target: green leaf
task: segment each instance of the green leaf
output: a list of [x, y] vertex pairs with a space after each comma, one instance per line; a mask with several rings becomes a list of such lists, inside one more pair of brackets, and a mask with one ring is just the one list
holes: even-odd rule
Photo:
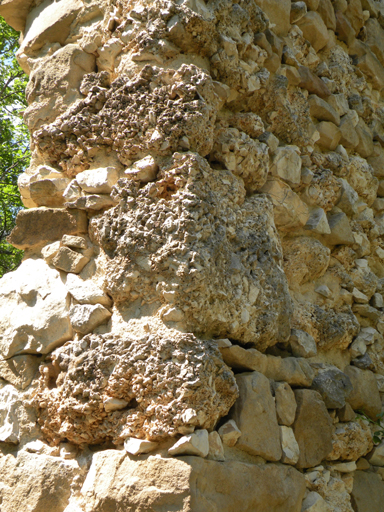
[[20, 264], [23, 253], [7, 243], [6, 239], [14, 227], [16, 215], [23, 207], [17, 184], [18, 176], [28, 167], [30, 158], [28, 130], [23, 123], [22, 112], [27, 106], [25, 91], [28, 79], [20, 67], [15, 56], [18, 46], [19, 34], [13, 29], [0, 16], [0, 277], [6, 273], [15, 269]]

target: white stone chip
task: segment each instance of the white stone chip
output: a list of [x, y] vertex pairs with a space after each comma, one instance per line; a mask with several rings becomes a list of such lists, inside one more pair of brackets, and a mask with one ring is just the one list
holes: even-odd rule
[[204, 429], [200, 430], [197, 430], [192, 434], [184, 436], [177, 441], [167, 452], [171, 455], [194, 455], [199, 456], [204, 458], [208, 455], [209, 451], [209, 442], [208, 431]]
[[134, 438], [130, 437], [125, 440], [124, 445], [125, 450], [129, 453], [133, 455], [145, 454], [151, 452], [157, 448], [158, 444], [157, 442], [153, 442], [146, 440]]

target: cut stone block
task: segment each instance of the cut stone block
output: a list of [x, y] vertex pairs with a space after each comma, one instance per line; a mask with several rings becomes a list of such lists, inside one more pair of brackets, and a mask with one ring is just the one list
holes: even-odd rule
[[282, 453], [280, 442], [280, 433], [276, 415], [275, 404], [271, 393], [269, 380], [263, 375], [257, 372], [240, 374], [235, 377], [239, 388], [240, 395], [233, 407], [231, 414], [241, 432], [241, 436], [237, 442], [237, 448], [245, 451], [253, 455], [258, 455], [269, 461], [277, 461], [281, 459]]
[[32, 208], [28, 210], [23, 210], [19, 212], [16, 220], [16, 226], [8, 238], [9, 243], [18, 248], [24, 250], [39, 244], [47, 244], [61, 239], [64, 234], [75, 235], [86, 233], [88, 228], [87, 218], [86, 213], [78, 210], [70, 210], [47, 208]]
[[332, 450], [332, 422], [324, 403], [320, 395], [317, 391], [303, 389], [294, 391], [297, 404], [296, 418], [292, 428], [299, 446], [300, 452], [299, 460], [297, 464], [298, 468], [308, 468], [313, 467], [321, 463]]
[[77, 274], [81, 272], [85, 265], [89, 262], [89, 258], [88, 258], [81, 254], [72, 250], [67, 247], [61, 247], [56, 256], [52, 259], [52, 263], [55, 267], [68, 273], [73, 273]]
[[70, 311], [70, 316], [72, 325], [74, 330], [83, 334], [87, 334], [91, 332], [98, 326], [103, 323], [111, 317], [111, 312], [100, 304], [94, 305], [86, 304], [88, 305], [77, 305], [72, 307]]
[[113, 185], [115, 185], [119, 177], [118, 171], [112, 167], [108, 167], [104, 168], [101, 168], [84, 171], [76, 175], [76, 180], [79, 185], [85, 192], [99, 194], [107, 194], [111, 192]]

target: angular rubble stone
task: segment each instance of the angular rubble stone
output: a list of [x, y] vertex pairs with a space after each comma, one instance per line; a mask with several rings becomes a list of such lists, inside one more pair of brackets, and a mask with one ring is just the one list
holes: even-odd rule
[[356, 192], [345, 179], [340, 179], [342, 187], [342, 192], [340, 198], [340, 200], [336, 203], [338, 208], [339, 208], [345, 213], [350, 216], [357, 214], [357, 204], [359, 200], [359, 196]]
[[142, 183], [147, 183], [155, 180], [159, 168], [156, 162], [152, 156], [149, 156], [137, 161], [130, 167], [124, 173], [129, 177]]
[[324, 403], [320, 395], [317, 391], [303, 389], [294, 391], [297, 404], [296, 417], [292, 427], [300, 450], [300, 454], [297, 467], [302, 468], [309, 468], [318, 465], [332, 450], [332, 422]]
[[132, 438], [127, 438], [124, 443], [124, 447], [127, 452], [133, 455], [145, 454], [155, 450], [158, 444], [150, 441], [140, 439]]
[[368, 370], [364, 370], [351, 366], [347, 366], [344, 371], [344, 372], [350, 379], [352, 383], [353, 389], [347, 400], [347, 401], [355, 411], [362, 411], [373, 420], [376, 420], [381, 411], [381, 401], [376, 379], [373, 373]]
[[344, 116], [349, 110], [349, 106], [348, 101], [344, 93], [340, 93], [338, 94], [334, 94], [330, 95], [327, 99], [327, 101], [332, 108], [336, 111], [339, 116]]
[[209, 452], [209, 444], [208, 431], [204, 429], [202, 430], [197, 430], [192, 434], [184, 436], [177, 441], [168, 451], [169, 454], [174, 456], [181, 455], [194, 455], [202, 457], [206, 457]]
[[354, 237], [348, 218], [344, 212], [337, 213], [328, 215], [328, 222], [331, 233], [328, 235], [326, 235], [326, 242], [330, 245], [351, 245], [355, 243]]
[[371, 465], [383, 467], [384, 465], [384, 442], [381, 442], [380, 444], [374, 447], [372, 451], [368, 456], [367, 458]]
[[339, 141], [342, 146], [348, 149], [354, 149], [358, 146], [359, 142], [359, 137], [357, 133], [356, 128], [350, 116], [344, 115], [341, 119], [339, 128], [341, 133], [341, 136]]
[[269, 378], [276, 381], [284, 381], [293, 386], [310, 386], [314, 377], [314, 372], [308, 363], [303, 359], [299, 359], [292, 357], [283, 358], [263, 354], [255, 349], [245, 349], [237, 345], [231, 345], [233, 346], [220, 348], [221, 353], [225, 362], [232, 368], [239, 370], [253, 370], [261, 372]]
[[311, 211], [310, 216], [304, 228], [318, 234], [329, 235], [331, 232], [328, 221], [325, 211], [321, 208], [317, 208]]
[[295, 417], [296, 411], [297, 406], [294, 394], [291, 388], [287, 383], [283, 382], [275, 382], [273, 385], [275, 396], [276, 410], [277, 418], [279, 425], [291, 426], [294, 421]]
[[298, 462], [299, 456], [299, 447], [294, 435], [292, 428], [285, 426], [280, 426], [282, 450], [283, 453], [281, 461], [285, 464], [289, 464], [294, 465]]
[[297, 21], [297, 24], [302, 31], [304, 36], [312, 45], [316, 52], [322, 49], [327, 43], [329, 39], [327, 28], [324, 22], [319, 13], [313, 11], [309, 11], [304, 17]]
[[65, 460], [47, 455], [34, 454], [24, 451], [20, 451], [17, 456], [9, 455], [3, 456], [0, 471], [0, 478], [1, 482], [0, 495], [3, 512], [13, 512], [21, 510], [27, 510], [33, 512], [41, 512], [45, 511], [56, 512], [63, 512], [68, 504], [71, 493], [71, 486], [75, 479], [81, 479], [81, 470], [76, 460]]
[[116, 201], [113, 200], [109, 195], [105, 194], [93, 194], [80, 197], [74, 201], [66, 203], [65, 204], [66, 207], [71, 209], [88, 210], [92, 210], [96, 211], [111, 207], [116, 205]]
[[[121, 444], [128, 436], [156, 442], [190, 432], [197, 428], [211, 430], [222, 416], [226, 416], [239, 393], [231, 370], [223, 363], [216, 343], [200, 340], [191, 334], [182, 333], [162, 327], [156, 330], [156, 334], [143, 334], [142, 338], [130, 336], [124, 331], [120, 334], [88, 335], [66, 344], [51, 355], [52, 362], [41, 368], [40, 388], [35, 400], [38, 408], [39, 422], [45, 438], [56, 445], [65, 439], [75, 445], [98, 444], [107, 440], [113, 440], [115, 444]], [[119, 399], [119, 408], [108, 412], [105, 407], [109, 399]], [[201, 358], [208, 362], [206, 366], [200, 364]], [[89, 423], [89, 413], [96, 420]], [[129, 404], [122, 409], [122, 400]], [[161, 392], [165, 385], [167, 394]], [[179, 393], [182, 386], [187, 391]], [[79, 416], [79, 411], [88, 412]], [[52, 387], [55, 381], [58, 387]]]
[[301, 78], [300, 87], [304, 89], [308, 90], [309, 93], [314, 94], [318, 96], [323, 99], [328, 98], [331, 94], [331, 92], [323, 81], [308, 68], [304, 66], [299, 66], [298, 70]]
[[274, 220], [277, 227], [283, 231], [287, 231], [304, 226], [309, 218], [309, 210], [307, 206], [300, 198], [297, 194], [292, 191], [288, 185], [277, 179], [268, 179], [267, 183], [259, 190], [266, 194], [268, 194], [273, 203], [274, 215]]
[[59, 207], [63, 207], [65, 200], [63, 196], [64, 191], [69, 183], [69, 179], [45, 179], [30, 183], [29, 190], [30, 198], [33, 202], [33, 206]]
[[32, 437], [37, 434], [36, 427], [36, 418], [34, 410], [24, 401], [25, 397], [22, 393], [18, 392], [11, 384], [6, 384], [0, 391], [0, 443], [18, 444], [27, 434]]
[[384, 69], [380, 62], [374, 54], [370, 50], [366, 50], [368, 51], [362, 56], [357, 58], [356, 63], [357, 67], [370, 79], [376, 88], [380, 91], [384, 88]]
[[18, 389], [24, 389], [29, 385], [36, 374], [39, 365], [41, 361], [40, 358], [32, 355], [22, 355], [18, 356], [15, 356], [9, 359], [0, 359], [0, 378], [10, 383]]
[[219, 428], [218, 432], [224, 444], [231, 447], [235, 445], [241, 435], [241, 432], [237, 426], [236, 422], [234, 420], [230, 419]]
[[64, 235], [61, 240], [61, 244], [64, 246], [71, 248], [83, 249], [87, 249], [87, 244], [86, 240], [82, 237], [77, 236], [65, 235]]
[[85, 265], [89, 262], [89, 258], [77, 252], [72, 250], [67, 247], [61, 247], [56, 256], [52, 259], [52, 263], [57, 269], [62, 270], [68, 273], [73, 273], [77, 274], [81, 272]]
[[303, 1], [299, 1], [297, 2], [292, 2], [291, 6], [290, 19], [291, 24], [295, 23], [303, 17], [307, 12], [307, 6], [305, 2]]
[[94, 283], [88, 279], [89, 280], [84, 280], [79, 276], [73, 273], [69, 273], [66, 278], [65, 285], [68, 291], [79, 304], [101, 304], [104, 306], [111, 306], [111, 300], [105, 292]]
[[57, 254], [59, 251], [61, 246], [61, 242], [57, 241], [47, 245], [41, 250], [41, 253], [47, 263], [50, 264], [52, 260]]
[[221, 439], [220, 435], [215, 431], [209, 433], [208, 437], [209, 445], [209, 450], [207, 458], [210, 460], [221, 461], [225, 461], [224, 448]]
[[354, 40], [355, 36], [355, 31], [352, 26], [345, 14], [338, 9], [335, 14], [336, 18], [336, 33], [339, 39], [344, 42], [348, 45], [351, 45]]
[[217, 509], [223, 512], [230, 512], [237, 509], [247, 509], [268, 512], [275, 510], [279, 512], [298, 512], [305, 492], [305, 483], [303, 475], [293, 468], [279, 464], [254, 465], [236, 461], [217, 462], [197, 457], [184, 456], [180, 459], [172, 458], [150, 457], [146, 460], [132, 461], [118, 450], [107, 450], [96, 453], [93, 457], [91, 468], [81, 490], [80, 504], [86, 504], [89, 511], [107, 512], [107, 507], [133, 508], [137, 510], [149, 508], [155, 512], [167, 510], [182, 510], [186, 512], [204, 512]]
[[83, 305], [76, 305], [71, 308], [70, 313], [70, 317], [72, 326], [75, 331], [83, 334], [87, 334], [93, 331], [99, 325], [106, 322], [111, 316], [111, 312], [100, 304], [93, 305], [89, 304]]
[[77, 174], [76, 180], [83, 191], [90, 193], [103, 194], [107, 194], [111, 192], [113, 185], [115, 185], [117, 181], [119, 176], [117, 170], [112, 167], [107, 167], [105, 168], [93, 169]]
[[277, 176], [290, 184], [299, 184], [301, 179], [301, 169], [302, 163], [299, 155], [293, 147], [287, 146], [277, 148], [273, 158], [272, 164], [270, 171], [272, 175]]
[[315, 356], [317, 353], [317, 346], [315, 341], [313, 337], [309, 334], [304, 331], [297, 329], [291, 329], [291, 335], [289, 341], [292, 351], [293, 355], [296, 357], [302, 357], [306, 358]]
[[290, 16], [291, 2], [287, 0], [256, 0], [255, 3], [265, 12], [269, 19], [271, 23], [275, 25], [273, 31], [278, 35], [286, 35], [290, 28]]
[[356, 416], [356, 414], [353, 410], [349, 403], [346, 403], [344, 407], [337, 411], [338, 419], [339, 417], [340, 422], [348, 422], [354, 420]]
[[335, 367], [331, 367], [324, 370], [320, 370], [312, 383], [312, 389], [314, 389], [320, 393], [323, 399], [325, 404], [328, 409], [340, 409], [345, 406], [346, 400], [352, 391], [352, 383], [348, 376]]
[[322, 18], [327, 28], [332, 30], [335, 31], [336, 29], [336, 19], [334, 10], [334, 6], [332, 5], [331, 0], [320, 0], [319, 5], [317, 10], [320, 15]]
[[351, 495], [351, 501], [356, 512], [382, 512], [382, 505], [384, 501], [384, 483], [380, 477], [380, 476], [370, 472], [356, 471], [355, 476], [354, 474], [353, 488]]
[[331, 151], [335, 150], [339, 143], [341, 139], [341, 132], [337, 125], [332, 122], [326, 121], [321, 121], [316, 127], [317, 130], [320, 136], [319, 140], [317, 141], [318, 145], [327, 150]]
[[22, 353], [37, 354], [46, 354], [72, 337], [72, 331], [69, 316], [69, 294], [62, 282], [58, 271], [49, 267], [43, 259], [28, 259], [15, 271], [7, 274], [0, 280], [0, 353], [5, 359]]
[[314, 491], [309, 492], [303, 502], [301, 512], [329, 512], [330, 510], [327, 502], [323, 499], [321, 495]]
[[87, 218], [85, 213], [77, 210], [67, 210], [47, 208], [32, 208], [28, 210], [21, 210], [18, 214], [16, 221], [16, 226], [8, 238], [9, 243], [20, 249], [24, 250], [39, 244], [47, 244], [61, 239], [64, 234], [77, 235], [87, 232]]
[[276, 415], [275, 404], [271, 393], [269, 380], [262, 374], [257, 372], [241, 374], [236, 375], [236, 381], [238, 385], [240, 394], [231, 412], [231, 416], [239, 427], [241, 435], [236, 445], [239, 449], [243, 450], [253, 455], [258, 455], [269, 461], [279, 461], [282, 455], [280, 440], [280, 433]]
[[310, 110], [310, 115], [320, 121], [328, 121], [333, 123], [338, 126], [340, 123], [340, 116], [335, 110], [329, 103], [329, 98], [328, 102], [322, 99], [315, 95], [311, 95], [308, 99]]

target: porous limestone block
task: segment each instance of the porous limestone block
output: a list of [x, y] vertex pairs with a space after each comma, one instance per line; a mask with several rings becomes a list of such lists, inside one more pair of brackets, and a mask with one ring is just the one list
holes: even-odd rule
[[311, 44], [316, 52], [322, 49], [328, 43], [329, 37], [326, 25], [318, 12], [310, 11], [296, 23], [302, 31], [304, 36]]
[[288, 238], [282, 241], [284, 256], [284, 270], [288, 280], [291, 289], [295, 289], [308, 282], [312, 282], [318, 279], [324, 275], [329, 265], [330, 259], [330, 249], [314, 238], [302, 236], [292, 238]]
[[253, 455], [258, 455], [269, 461], [279, 461], [282, 455], [280, 440], [280, 433], [276, 415], [275, 404], [271, 393], [269, 380], [262, 374], [258, 372], [238, 374], [236, 378], [240, 394], [231, 412], [231, 416], [235, 421], [241, 431], [241, 435], [235, 446], [240, 449], [245, 451]]
[[0, 281], [0, 350], [1, 354], [5, 359], [21, 353], [39, 354], [45, 354], [50, 352], [59, 345], [70, 339], [72, 335], [72, 329], [69, 317], [69, 293], [62, 282], [58, 271], [49, 267], [43, 259], [27, 259], [16, 271], [6, 274]]
[[202, 457], [206, 457], [209, 452], [209, 442], [208, 431], [204, 429], [202, 430], [197, 430], [193, 433], [189, 435], [181, 437], [168, 451], [169, 454], [174, 456], [181, 455], [193, 455]]
[[66, 460], [48, 455], [32, 453], [25, 451], [20, 451], [16, 457], [12, 454], [3, 457], [0, 472], [1, 485], [0, 496], [3, 512], [12, 512], [19, 510], [28, 510], [35, 512], [45, 511], [56, 512], [62, 512], [68, 504], [71, 493], [71, 486], [75, 479], [81, 479], [81, 470], [76, 460]]
[[237, 426], [236, 422], [231, 419], [226, 422], [219, 428], [218, 432], [224, 444], [231, 447], [235, 445], [241, 435], [241, 432]]
[[[172, 162], [160, 171], [157, 181], [138, 188], [132, 180], [119, 180], [116, 192], [120, 198], [129, 197], [130, 207], [126, 210], [118, 205], [101, 215], [92, 217], [90, 234], [108, 259], [105, 271], [105, 290], [117, 304], [132, 302], [141, 296], [142, 305], [161, 304], [160, 316], [167, 325], [191, 332], [210, 332], [217, 338], [229, 337], [242, 343], [251, 342], [260, 350], [287, 337], [290, 331], [291, 300], [285, 276], [278, 261], [282, 261], [281, 247], [274, 227], [273, 208], [268, 198], [261, 194], [247, 197], [242, 179], [225, 170], [213, 170], [206, 160], [193, 153], [175, 153]], [[263, 251], [269, 257], [257, 266], [257, 273], [251, 270], [255, 264], [251, 254], [261, 251], [259, 244], [271, 246]], [[238, 252], [238, 239], [235, 233], [241, 238], [243, 247], [248, 247], [246, 256]], [[255, 230], [267, 233], [255, 243]], [[235, 218], [232, 214], [234, 208], [239, 208]], [[186, 225], [180, 218], [189, 219]], [[148, 221], [142, 223], [143, 215]], [[184, 227], [179, 230], [181, 221]]]
[[47, 244], [61, 239], [64, 234], [77, 235], [87, 232], [87, 220], [86, 213], [78, 210], [70, 210], [46, 208], [32, 208], [28, 210], [21, 210], [18, 214], [16, 221], [16, 226], [8, 238], [9, 243], [18, 248], [24, 250], [35, 246], [39, 244]]
[[305, 481], [303, 475], [291, 466], [279, 464], [254, 465], [231, 460], [224, 463], [191, 456], [183, 456], [179, 458], [164, 458], [150, 455], [146, 460], [132, 461], [119, 450], [104, 450], [93, 455], [91, 468], [81, 490], [80, 504], [86, 504], [90, 510], [100, 509], [106, 501], [113, 508], [118, 506], [123, 508], [132, 507], [137, 510], [148, 507], [155, 512], [163, 510], [182, 510], [186, 512], [205, 512], [215, 508], [221, 512], [246, 509], [268, 512], [274, 509], [286, 512], [298, 512], [305, 492]]
[[297, 404], [296, 417], [292, 427], [300, 450], [300, 454], [297, 467], [302, 468], [309, 468], [318, 465], [332, 450], [332, 422], [321, 396], [317, 391], [304, 389], [294, 391]]
[[125, 440], [124, 445], [125, 450], [129, 453], [133, 455], [145, 454], [153, 451], [158, 447], [158, 443], [153, 442], [146, 440], [133, 438], [131, 437]]
[[301, 159], [295, 147], [288, 146], [284, 147], [278, 147], [274, 154], [270, 171], [273, 175], [278, 177], [291, 184], [296, 185], [300, 183], [301, 177], [301, 168], [302, 164]]
[[118, 179], [119, 175], [117, 169], [112, 167], [107, 167], [105, 168], [100, 168], [84, 171], [76, 175], [76, 180], [82, 190], [89, 193], [104, 194], [111, 193], [113, 185], [115, 185]]
[[[238, 394], [236, 382], [230, 369], [223, 363], [216, 343], [200, 340], [191, 334], [187, 334], [157, 326], [156, 330], [138, 337], [136, 331], [134, 337], [123, 331], [118, 334], [90, 334], [66, 344], [51, 355], [52, 363], [41, 368], [40, 390], [37, 399], [39, 406], [39, 420], [46, 438], [57, 444], [65, 439], [75, 445], [96, 444], [111, 439], [117, 444], [121, 444], [128, 436], [158, 442], [198, 429], [212, 430], [220, 418], [227, 415]], [[52, 365], [57, 379], [57, 388], [52, 388], [52, 379], [47, 377], [52, 371]], [[182, 386], [193, 387], [193, 393], [179, 393]], [[85, 398], [87, 414], [79, 415], [78, 411], [83, 409]], [[98, 419], [89, 427], [89, 414]], [[201, 356], [209, 362], [206, 366], [200, 364]], [[95, 375], [103, 375], [103, 379], [94, 379]], [[167, 394], [161, 393], [164, 385], [167, 389]], [[145, 375], [144, 379], [136, 379], [139, 374]], [[90, 387], [93, 399], [89, 399]]]
[[225, 460], [224, 449], [222, 441], [218, 431], [214, 431], [209, 433], [208, 437], [209, 445], [209, 450], [207, 458], [210, 460], [223, 461]]
[[339, 409], [345, 406], [346, 400], [352, 391], [352, 384], [348, 376], [335, 367], [329, 367], [325, 369], [320, 369], [312, 383], [312, 388], [319, 392], [323, 399], [325, 404], [328, 409]]
[[373, 420], [376, 420], [381, 411], [381, 401], [376, 379], [373, 373], [369, 370], [362, 370], [353, 366], [347, 366], [344, 371], [344, 372], [350, 379], [352, 383], [353, 389], [347, 400], [354, 410], [360, 410]]
[[83, 305], [76, 305], [71, 308], [70, 313], [71, 324], [74, 330], [83, 334], [88, 334], [101, 324], [106, 322], [111, 316], [111, 312], [100, 304], [93, 305], [89, 304], [85, 304]]
[[294, 394], [292, 388], [285, 382], [274, 382], [273, 385], [275, 396], [276, 412], [279, 425], [291, 426], [294, 421], [295, 417], [296, 411], [297, 406]]
[[74, 251], [67, 247], [61, 247], [57, 253], [52, 260], [52, 263], [57, 269], [62, 270], [68, 273], [73, 273], [77, 274], [81, 272], [81, 271], [89, 261], [90, 259], [80, 253]]
[[297, 329], [291, 329], [291, 335], [289, 341], [292, 351], [293, 355], [296, 357], [302, 357], [306, 358], [315, 356], [317, 353], [317, 346], [315, 341], [313, 337], [309, 334], [304, 331]]

